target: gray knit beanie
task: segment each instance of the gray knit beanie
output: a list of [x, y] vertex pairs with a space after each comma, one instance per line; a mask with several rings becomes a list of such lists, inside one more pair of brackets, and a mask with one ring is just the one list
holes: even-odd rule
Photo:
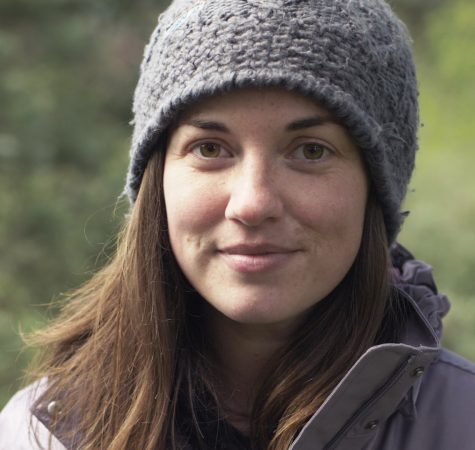
[[409, 36], [405, 27], [383, 0], [175, 0], [161, 16], [146, 48], [134, 100], [134, 130], [126, 191], [133, 205], [137, 196], [145, 168], [152, 152], [156, 150], [167, 127], [183, 108], [203, 97], [246, 86], [277, 86], [297, 91], [314, 99], [329, 110], [345, 125], [363, 154], [376, 195], [383, 209], [385, 222], [390, 244], [395, 240], [404, 216], [400, 210], [414, 165], [418, 122], [417, 86]]

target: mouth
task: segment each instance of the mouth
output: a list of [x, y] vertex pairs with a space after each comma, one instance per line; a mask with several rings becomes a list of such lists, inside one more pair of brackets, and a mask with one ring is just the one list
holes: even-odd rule
[[230, 269], [240, 273], [253, 273], [268, 272], [282, 268], [291, 261], [300, 250], [267, 243], [261, 244], [240, 244], [221, 248], [217, 251]]

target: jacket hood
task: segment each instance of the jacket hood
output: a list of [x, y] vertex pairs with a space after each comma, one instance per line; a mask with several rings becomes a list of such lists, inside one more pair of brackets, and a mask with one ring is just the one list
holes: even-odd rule
[[448, 299], [445, 295], [439, 293], [433, 277], [433, 270], [431, 266], [422, 261], [415, 259], [413, 255], [405, 248], [400, 244], [395, 244], [390, 249], [393, 266], [393, 282], [396, 287], [414, 302], [420, 312], [427, 321], [440, 342], [443, 331], [442, 319], [448, 312], [450, 308], [450, 303]]

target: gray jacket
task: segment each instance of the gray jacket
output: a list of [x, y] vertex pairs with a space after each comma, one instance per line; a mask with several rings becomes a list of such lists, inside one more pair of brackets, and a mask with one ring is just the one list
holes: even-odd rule
[[[442, 329], [441, 319], [449, 309], [448, 299], [437, 292], [429, 266], [420, 261], [414, 260], [406, 250], [399, 246], [392, 251], [395, 268], [396, 283], [402, 301], [408, 303], [409, 317], [400, 343], [379, 345], [371, 348], [361, 357], [305, 426], [289, 450], [475, 450], [475, 365], [440, 347], [439, 343]], [[38, 446], [29, 437], [28, 428], [31, 417], [30, 406], [43, 387], [40, 382], [38, 390], [31, 386], [15, 395], [0, 415], [0, 450], [39, 450]], [[32, 422], [41, 441], [46, 442], [50, 436], [47, 428], [48, 418], [33, 416]], [[53, 450], [69, 450], [75, 448], [53, 438]]]

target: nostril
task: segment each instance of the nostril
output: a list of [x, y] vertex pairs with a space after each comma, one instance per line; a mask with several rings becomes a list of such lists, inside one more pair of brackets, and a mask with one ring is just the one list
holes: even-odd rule
[[231, 194], [225, 212], [225, 217], [230, 220], [236, 220], [247, 226], [257, 226], [268, 220], [275, 220], [282, 216], [283, 210], [283, 204], [278, 189], [269, 186], [257, 185], [238, 185], [235, 190]]

